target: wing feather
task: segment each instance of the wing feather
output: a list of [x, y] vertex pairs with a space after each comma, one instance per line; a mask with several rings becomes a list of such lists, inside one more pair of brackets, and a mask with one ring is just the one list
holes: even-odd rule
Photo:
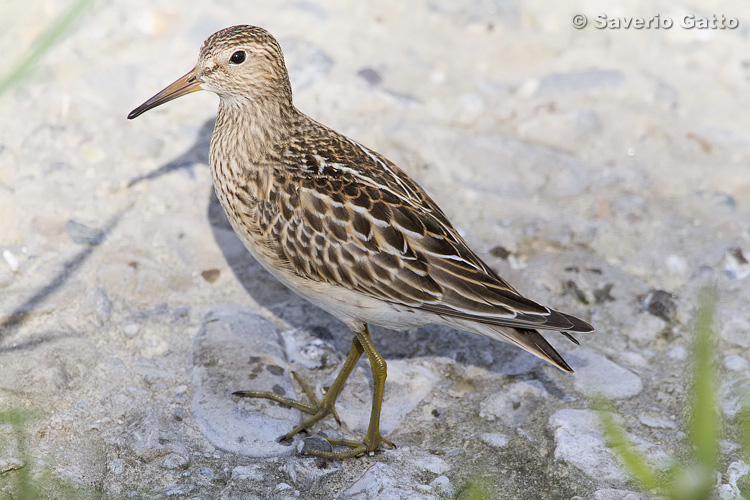
[[552, 310], [522, 296], [474, 254], [440, 209], [419, 186], [393, 164], [378, 154], [342, 136], [332, 143], [328, 135], [323, 142], [313, 144], [316, 154], [302, 153], [292, 147], [284, 153], [284, 163], [297, 167], [275, 172], [268, 202], [256, 205], [258, 220], [264, 221], [270, 239], [276, 242], [279, 254], [295, 272], [309, 279], [328, 282], [386, 301], [406, 305], [441, 316], [498, 326], [523, 329], [545, 329], [578, 332], [593, 331], [591, 325], [574, 317]]

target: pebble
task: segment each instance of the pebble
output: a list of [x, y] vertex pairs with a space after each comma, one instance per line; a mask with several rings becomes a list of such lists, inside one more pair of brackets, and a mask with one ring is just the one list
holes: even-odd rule
[[237, 466], [232, 469], [231, 474], [231, 478], [234, 480], [242, 480], [261, 481], [263, 478], [262, 468], [258, 465], [249, 465], [247, 466]]
[[417, 500], [438, 499], [442, 492], [452, 489], [449, 481], [441, 480], [430, 486], [432, 491], [423, 489], [421, 482], [409, 472], [409, 468], [404, 467], [403, 464], [392, 466], [382, 463], [376, 463], [367, 470], [364, 475], [337, 497], [342, 500], [393, 500], [412, 499]]
[[644, 302], [649, 313], [663, 320], [668, 323], [673, 323], [676, 321], [677, 311], [677, 305], [672, 294], [662, 290], [652, 290], [646, 297]]
[[724, 270], [727, 275], [735, 279], [742, 280], [750, 276], [750, 260], [741, 247], [734, 247], [727, 250], [724, 259]]
[[644, 494], [626, 490], [607, 488], [603, 489], [600, 489], [594, 492], [593, 497], [594, 500], [649, 500], [648, 496]]
[[643, 385], [639, 376], [628, 370], [616, 364], [600, 354], [578, 348], [566, 355], [569, 364], [574, 367], [575, 372], [572, 376], [575, 388], [588, 396], [600, 396], [610, 399], [626, 399], [637, 395], [642, 391]]
[[297, 448], [300, 455], [305, 455], [312, 451], [330, 452], [334, 451], [332, 446], [325, 438], [318, 436], [310, 436], [302, 439]]
[[728, 355], [723, 359], [724, 366], [728, 369], [732, 371], [746, 371], [750, 370], [750, 363], [746, 360], [740, 356], [736, 355]]
[[[563, 460], [573, 465], [591, 477], [604, 481], [621, 484], [625, 482], [627, 478], [614, 451], [608, 447], [600, 429], [600, 419], [597, 411], [585, 410], [563, 409], [556, 412], [549, 418], [549, 428], [553, 432], [556, 446], [554, 455], [556, 460]], [[628, 433], [628, 438], [635, 448], [643, 455], [650, 465], [660, 470], [666, 469], [671, 463], [671, 459], [662, 448], [640, 437]], [[622, 422], [621, 418], [615, 417], [616, 421]]]
[[507, 435], [499, 433], [484, 433], [480, 435], [480, 439], [491, 446], [498, 448], [503, 448], [507, 446], [509, 442], [509, 439]]
[[718, 500], [738, 500], [744, 498], [741, 490], [737, 483], [745, 476], [750, 473], [750, 466], [741, 459], [730, 464], [727, 469], [726, 473], [722, 475], [723, 482], [719, 484], [714, 493], [714, 497]]
[[480, 417], [490, 421], [499, 419], [502, 426], [515, 427], [528, 420], [530, 416], [538, 411], [548, 395], [542, 383], [536, 380], [511, 383], [499, 392], [495, 393], [480, 403]]
[[185, 467], [189, 462], [189, 454], [180, 435], [162, 425], [155, 409], [147, 409], [142, 417], [129, 425], [124, 438], [124, 445], [128, 447], [133, 455], [147, 462], [159, 461], [161, 466], [167, 469], [177, 469]]
[[663, 429], [668, 429], [673, 430], [677, 428], [676, 423], [672, 420], [665, 418], [650, 416], [645, 414], [641, 414], [637, 417], [641, 423], [647, 426], [652, 428]]

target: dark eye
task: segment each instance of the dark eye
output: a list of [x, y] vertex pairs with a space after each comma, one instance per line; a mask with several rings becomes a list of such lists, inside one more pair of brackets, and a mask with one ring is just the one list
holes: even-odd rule
[[243, 63], [246, 59], [246, 55], [245, 51], [240, 50], [233, 53], [230, 59], [230, 63], [238, 65]]

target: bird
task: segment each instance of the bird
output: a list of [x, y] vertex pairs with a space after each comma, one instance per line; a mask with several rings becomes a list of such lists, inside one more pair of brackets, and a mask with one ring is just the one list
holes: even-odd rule
[[157, 106], [195, 91], [206, 90], [219, 95], [219, 105], [209, 152], [209, 162], [215, 192], [235, 232], [255, 259], [285, 286], [342, 321], [353, 333], [351, 348], [335, 380], [320, 400], [301, 378], [296, 376], [310, 402], [306, 403], [268, 391], [252, 390], [234, 392], [235, 396], [268, 399], [310, 415], [279, 440], [289, 440], [331, 413], [338, 420], [334, 403], [361, 355], [366, 354], [372, 371], [373, 391], [369, 424], [364, 439], [328, 439], [330, 450], [308, 450], [305, 454], [332, 459], [353, 458], [395, 444], [380, 434], [380, 417], [388, 366], [372, 341], [368, 324], [399, 331], [436, 324], [508, 342], [570, 373], [574, 371], [537, 330], [558, 331], [578, 345], [572, 334], [595, 331], [590, 323], [525, 298], [474, 253], [437, 204], [407, 174], [384, 156], [308, 117], [294, 106], [291, 85], [280, 44], [265, 28], [241, 24], [218, 31], [204, 41], [194, 68], [128, 114], [130, 120]]

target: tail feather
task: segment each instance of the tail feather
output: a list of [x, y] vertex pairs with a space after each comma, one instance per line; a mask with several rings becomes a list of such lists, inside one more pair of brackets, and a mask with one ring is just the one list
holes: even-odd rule
[[482, 334], [492, 338], [510, 343], [546, 361], [560, 369], [569, 373], [573, 373], [574, 371], [561, 356], [537, 330], [524, 328], [515, 328], [491, 325], [473, 323], [470, 328], [466, 328], [467, 324], [462, 329]]

